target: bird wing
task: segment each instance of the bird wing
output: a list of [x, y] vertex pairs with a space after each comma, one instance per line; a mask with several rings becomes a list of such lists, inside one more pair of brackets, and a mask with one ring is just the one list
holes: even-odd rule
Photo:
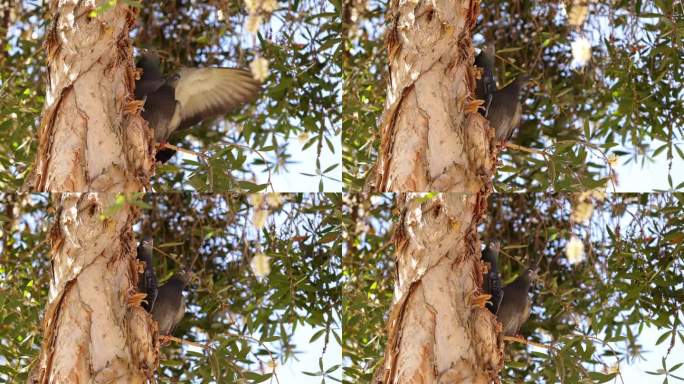
[[254, 99], [260, 88], [260, 83], [252, 77], [248, 71], [231, 68], [183, 68], [180, 72], [178, 81], [176, 85], [175, 94], [176, 99], [180, 104], [177, 129], [187, 128], [205, 119], [225, 114]]
[[506, 136], [506, 141], [510, 140], [511, 137], [514, 132], [519, 125], [521, 120], [522, 114], [522, 107], [521, 103], [517, 102], [516, 109], [512, 119], [511, 120], [511, 124]]
[[184, 314], [184, 308], [182, 296], [182, 292], [167, 281], [165, 284], [160, 287], [155, 305], [152, 309], [153, 318], [158, 322], [160, 334], [170, 334], [178, 318], [178, 310], [182, 305]]
[[139, 81], [135, 81], [135, 90], [134, 95], [136, 100], [144, 100], [147, 95], [156, 91], [166, 82], [163, 78], [146, 78], [144, 74]]
[[141, 241], [137, 249], [137, 258], [146, 264], [143, 272], [139, 278], [139, 283], [138, 287], [140, 292], [146, 293], [146, 303], [142, 306], [149, 312], [153, 308], [158, 292], [158, 283], [154, 271], [152, 257], [152, 239], [146, 239]]
[[135, 82], [135, 92], [134, 92], [136, 100], [143, 100], [148, 94], [156, 91], [165, 83], [165, 79], [161, 75], [159, 68], [159, 58], [157, 55], [146, 52], [144, 52], [139, 59], [136, 65], [136, 68], [142, 71], [140, 79]]
[[165, 84], [154, 92], [147, 94], [142, 115], [149, 125], [154, 130], [155, 136], [155, 141], [160, 142], [165, 141], [173, 130], [172, 126], [174, 118], [178, 113], [177, 102], [175, 99], [175, 92], [172, 86]]
[[525, 308], [523, 314], [521, 318], [521, 325], [526, 322], [529, 318], [531, 311], [531, 301], [530, 301], [528, 296], [526, 295], [525, 300], [526, 298]]
[[502, 293], [502, 297], [506, 297], [506, 299], [501, 301], [500, 305], [496, 314], [497, 318], [502, 324], [502, 332], [506, 335], [511, 335], [515, 333], [515, 305], [512, 301], [511, 297], [507, 295], [505, 287]]
[[178, 309], [175, 316], [171, 329], [169, 330], [169, 334], [171, 334], [177, 325], [180, 323], [184, 316], [185, 312], [185, 301], [183, 297], [181, 295], [180, 300], [180, 302], [178, 306]]
[[499, 286], [501, 282], [499, 277], [499, 282], [498, 297], [493, 297], [492, 300], [494, 312], [494, 314], [498, 316], [498, 314], [502, 305], [505, 294], [504, 290]]

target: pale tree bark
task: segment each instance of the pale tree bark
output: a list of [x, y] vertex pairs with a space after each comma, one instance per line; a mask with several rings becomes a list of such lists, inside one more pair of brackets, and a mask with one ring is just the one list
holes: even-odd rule
[[43, 322], [43, 341], [39, 362], [28, 381], [32, 383], [142, 383], [151, 378], [158, 364], [158, 350], [157, 325], [135, 297], [137, 277], [136, 247], [132, 232], [132, 225], [138, 214], [136, 208], [126, 204], [110, 217], [102, 218], [103, 210], [115, 203], [116, 194], [65, 194], [52, 196], [56, 207], [55, 219], [50, 234], [52, 272], [48, 302]]
[[383, 364], [375, 375], [375, 383], [441, 383], [490, 383], [497, 380], [497, 374], [503, 365], [503, 341], [500, 334], [501, 328], [495, 317], [485, 308], [481, 290], [483, 266], [481, 262], [476, 227], [485, 209], [487, 199], [483, 195], [450, 193], [438, 195], [424, 202], [418, 195], [406, 194], [398, 196], [401, 213], [395, 227], [396, 259], [397, 275], [395, 285], [395, 296], [388, 321], [388, 340]]
[[153, 168], [153, 144], [152, 135], [139, 113], [140, 104], [133, 101], [132, 93], [135, 77], [129, 33], [134, 20], [134, 10], [120, 2], [112, 8], [93, 17], [89, 14], [105, 1], [63, 0], [50, 2], [50, 10], [55, 17], [47, 35], [45, 46], [47, 54], [47, 82], [46, 99], [39, 131], [39, 147], [31, 175], [23, 188], [32, 191], [65, 192], [118, 192], [143, 191], [148, 184]]
[[380, 124], [381, 146], [372, 187], [376, 191], [407, 192], [417, 191], [468, 192], [476, 193], [491, 185], [496, 163], [494, 133], [487, 122], [477, 111], [478, 102], [474, 98], [476, 73], [471, 36], [479, 10], [479, 0], [445, 0], [405, 1], [391, 0], [388, 15], [386, 42], [389, 68], [386, 104]]

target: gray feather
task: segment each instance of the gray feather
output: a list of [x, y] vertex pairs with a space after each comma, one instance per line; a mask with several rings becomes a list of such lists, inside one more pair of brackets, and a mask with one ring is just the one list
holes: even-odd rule
[[528, 294], [529, 289], [532, 281], [536, 276], [535, 271], [529, 268], [511, 283], [503, 288], [503, 297], [497, 315], [498, 320], [502, 323], [503, 334], [509, 336], [515, 336], [524, 322], [529, 318], [531, 305]]
[[144, 52], [139, 59], [136, 66], [142, 70], [142, 74], [140, 75], [140, 79], [136, 81], [135, 88], [135, 100], [145, 100], [147, 95], [154, 92], [165, 83], [165, 79], [161, 76], [159, 65], [159, 57], [153, 54], [146, 52]]
[[147, 295], [142, 305], [148, 312], [153, 308], [158, 292], [158, 285], [156, 276], [154, 271], [153, 258], [153, 242], [151, 238], [147, 237], [139, 243], [137, 250], [137, 259], [145, 263], [144, 271], [140, 275], [138, 281], [138, 291]]
[[188, 128], [204, 120], [224, 115], [255, 99], [260, 89], [260, 83], [252, 77], [248, 71], [232, 68], [184, 68], [169, 78], [162, 77], [159, 66], [159, 57], [153, 54], [144, 52], [136, 65], [143, 70], [141, 77], [136, 83], [135, 99], [145, 101], [142, 115], [154, 131], [154, 137], [157, 142], [166, 142], [170, 135], [176, 130]]
[[496, 90], [496, 82], [494, 74], [495, 56], [495, 47], [493, 43], [488, 43], [480, 52], [476, 57], [475, 62], [476, 66], [482, 69], [482, 74], [476, 83], [476, 98], [485, 101], [483, 115], [488, 117], [488, 111], [491, 105], [492, 98], [493, 94]]
[[519, 100], [521, 89], [530, 79], [525, 75], [522, 75], [505, 87], [495, 92], [492, 97], [491, 105], [488, 112], [488, 118], [491, 127], [495, 129], [496, 133], [496, 140], [500, 142], [509, 140], [513, 133], [520, 123], [522, 108]]
[[500, 243], [495, 241], [487, 245], [483, 251], [481, 259], [489, 264], [489, 269], [483, 278], [483, 289], [486, 293], [491, 295], [490, 303], [489, 301], [486, 306], [495, 316], [499, 309], [503, 295], [503, 291], [501, 285], [501, 278], [498, 269], [498, 256], [500, 249]]
[[160, 335], [170, 335], [175, 327], [183, 318], [185, 311], [185, 304], [182, 292], [186, 285], [186, 280], [180, 275], [175, 275], [160, 287], [155, 304], [152, 310], [152, 316], [158, 323], [158, 327]]
[[176, 89], [175, 97], [179, 104], [179, 119], [177, 129], [187, 128], [203, 120], [223, 115], [230, 112], [246, 103], [255, 99], [260, 89], [260, 83], [252, 78], [251, 74], [245, 70], [229, 68], [183, 68], [179, 73], [178, 80], [169, 82]]

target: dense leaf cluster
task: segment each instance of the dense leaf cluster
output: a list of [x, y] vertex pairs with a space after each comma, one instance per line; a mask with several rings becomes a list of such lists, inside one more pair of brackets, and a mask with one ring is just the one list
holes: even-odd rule
[[[684, 195], [637, 195], [610, 194], [603, 200], [598, 197], [590, 198], [593, 211], [586, 221], [572, 221], [573, 213], [580, 204], [580, 195], [496, 194], [491, 196], [486, 221], [480, 226], [482, 242], [501, 240], [500, 268], [505, 283], [511, 282], [529, 262], [539, 262], [540, 278], [531, 291], [534, 303], [530, 319], [520, 332], [530, 340], [545, 344], [549, 349], [513, 344], [506, 345], [506, 364], [501, 376], [505, 383], [534, 382], [604, 382], [620, 375], [619, 367], [623, 369], [652, 347], [642, 334], [648, 329], [655, 329], [661, 336], [655, 344], [665, 343], [675, 350], [662, 356], [664, 367], [674, 368], [682, 360], [673, 352], [682, 348], [684, 334], [681, 330], [684, 277], [684, 234]], [[392, 198], [375, 199], [375, 204], [355, 194], [345, 201], [345, 228], [348, 235], [343, 252], [345, 284], [343, 290], [344, 368], [346, 382], [369, 382], [385, 351], [384, 327], [393, 291], [393, 249], [388, 244], [391, 235], [390, 226], [396, 219]], [[571, 236], [580, 238], [584, 246], [584, 261], [572, 264], [565, 252]], [[653, 373], [665, 379], [665, 371]], [[648, 354], [648, 360], [662, 357]]]
[[[513, 138], [513, 143], [533, 150], [509, 148], [502, 153], [496, 184], [499, 191], [580, 191], [619, 181], [613, 171], [613, 164], [645, 163], [657, 157], [664, 164], [684, 159], [683, 136], [684, 96], [681, 91], [684, 78], [684, 11], [680, 2], [663, 0], [617, 0], [605, 2], [573, 2], [588, 3], [588, 16], [579, 28], [568, 24], [568, 14], [572, 11], [571, 2], [551, 2], [496, 0], [483, 2], [473, 37], [478, 48], [486, 41], [495, 43], [498, 50], [495, 70], [501, 88], [522, 72], [527, 72], [533, 79], [524, 96], [523, 124]], [[343, 67], [344, 78], [343, 159], [345, 188], [352, 191], [361, 190], [369, 169], [375, 162], [379, 145], [379, 121], [383, 109], [387, 71], [387, 59], [383, 43], [386, 25], [384, 17], [389, 5], [386, 1], [350, 2], [343, 7], [344, 42]], [[572, 42], [585, 37], [591, 44], [591, 60], [583, 67], [573, 60]], [[683, 188], [681, 175], [673, 174], [668, 177], [669, 187], [674, 190]]]
[[[131, 36], [134, 47], [154, 50], [162, 56], [166, 73], [171, 73], [181, 66], [231, 66], [246, 67], [258, 56], [268, 60], [270, 74], [256, 103], [241, 110], [226, 120], [221, 119], [178, 133], [170, 138], [171, 143], [209, 155], [209, 159], [177, 155], [172, 162], [157, 168], [157, 176], [152, 181], [156, 191], [187, 189], [203, 191], [258, 191], [267, 188], [272, 174], [289, 174], [292, 161], [306, 159], [305, 174], [313, 179], [311, 190], [330, 190], [339, 180], [339, 153], [341, 102], [339, 11], [337, 3], [306, 0], [279, 0], [277, 8], [264, 22], [255, 37], [245, 30], [247, 12], [242, 1], [223, 1], [155, 0], [142, 2], [128, 1], [139, 14]], [[8, 2], [0, 15], [0, 33], [3, 43], [0, 59], [0, 128], [3, 138], [0, 142], [0, 190], [18, 190], [30, 170], [37, 148], [38, 132], [45, 91], [45, 52], [41, 45], [54, 18], [46, 1]], [[91, 17], [95, 17], [112, 7], [93, 10]], [[314, 156], [301, 154], [309, 148], [314, 151]]]
[[[174, 332], [175, 336], [210, 345], [203, 351], [172, 344], [162, 349], [159, 378], [177, 378], [190, 382], [236, 382], [241, 379], [257, 383], [269, 378], [272, 367], [293, 358], [322, 359], [323, 352], [307, 348], [304, 356], [300, 351], [304, 348], [293, 341], [293, 335], [305, 325], [315, 331], [313, 339], [322, 339], [325, 345], [342, 342], [339, 309], [341, 304], [340, 263], [341, 241], [338, 217], [335, 213], [339, 202], [334, 195], [280, 195], [281, 204], [264, 201], [257, 204], [247, 195], [148, 194], [138, 201], [126, 201], [141, 206], [142, 219], [136, 230], [136, 236], [150, 235], [154, 239], [157, 276], [163, 281], [180, 268], [192, 270], [199, 278], [188, 290], [186, 315]], [[46, 302], [50, 276], [49, 245], [45, 240], [52, 219], [49, 199], [39, 195], [4, 195], [2, 201], [2, 235], [0, 245], [2, 249], [0, 311], [0, 380], [24, 381], [36, 358], [41, 340], [41, 315]], [[270, 257], [270, 274], [262, 280], [256, 277], [249, 263], [259, 252]], [[265, 225], [259, 229], [255, 226], [259, 210], [269, 211]], [[326, 366], [327, 374], [318, 373], [322, 378], [339, 377], [336, 366]], [[104, 210], [105, 217], [112, 210]]]

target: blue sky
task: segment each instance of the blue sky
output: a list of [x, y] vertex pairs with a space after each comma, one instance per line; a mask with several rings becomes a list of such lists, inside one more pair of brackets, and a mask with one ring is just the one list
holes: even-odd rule
[[[622, 375], [625, 384], [660, 383], [664, 380], [664, 376], [656, 376], [645, 373], [647, 371], [656, 371], [661, 368], [661, 358], [666, 355], [670, 340], [669, 338], [659, 345], [655, 345], [658, 338], [664, 331], [651, 327], [646, 327], [644, 331], [639, 339], [645, 351], [643, 355], [644, 359], [636, 361], [631, 364], [622, 364]], [[668, 367], [684, 362], [684, 348], [679, 338], [668, 359]], [[673, 372], [679, 376], [684, 376], [684, 368], [680, 368], [680, 370]]]
[[[315, 145], [303, 150], [303, 146], [295, 136], [288, 140], [288, 149], [292, 164], [287, 165], [287, 172], [281, 173], [274, 173], [270, 176], [274, 191], [281, 192], [318, 192], [319, 177], [310, 177], [301, 173], [313, 173], [315, 169], [315, 163], [317, 155]], [[321, 159], [321, 168], [325, 169], [334, 164], [340, 165], [328, 175], [332, 178], [323, 178], [324, 192], [342, 192], [341, 141], [341, 135], [335, 135], [331, 140], [335, 149], [335, 153], [330, 152], [327, 146], [323, 144]], [[261, 173], [257, 173], [257, 183], [267, 183], [268, 175], [264, 167], [254, 167]], [[190, 160], [197, 160], [194, 156], [180, 153], [177, 156]], [[246, 153], [249, 158], [254, 158], [258, 155]], [[265, 192], [271, 192], [270, 188]], [[180, 158], [175, 161], [181, 162]], [[263, 155], [268, 156], [268, 152]]]
[[[631, 162], [625, 165], [619, 163], [615, 169], [618, 175], [618, 179], [617, 192], [652, 192], [656, 190], [669, 190], [668, 179], [668, 172], [669, 164], [665, 153], [661, 153], [653, 162], [647, 162], [643, 164]], [[670, 173], [675, 187], [680, 183], [684, 182], [684, 162], [675, 152]], [[654, 147], [659, 147], [658, 143], [654, 141]]]
[[[321, 383], [321, 377], [305, 375], [302, 371], [311, 372], [319, 372], [318, 359], [323, 351], [324, 341], [322, 337], [312, 343], [308, 341], [316, 331], [307, 325], [300, 325], [293, 339], [293, 343], [297, 345], [297, 349], [303, 353], [295, 359], [291, 359], [284, 365], [277, 368], [277, 373], [281, 383], [316, 384]], [[325, 370], [335, 365], [342, 365], [342, 351], [341, 346], [337, 343], [335, 338], [331, 337], [326, 352], [323, 356], [323, 366]], [[338, 379], [342, 377], [340, 368], [333, 376]]]

